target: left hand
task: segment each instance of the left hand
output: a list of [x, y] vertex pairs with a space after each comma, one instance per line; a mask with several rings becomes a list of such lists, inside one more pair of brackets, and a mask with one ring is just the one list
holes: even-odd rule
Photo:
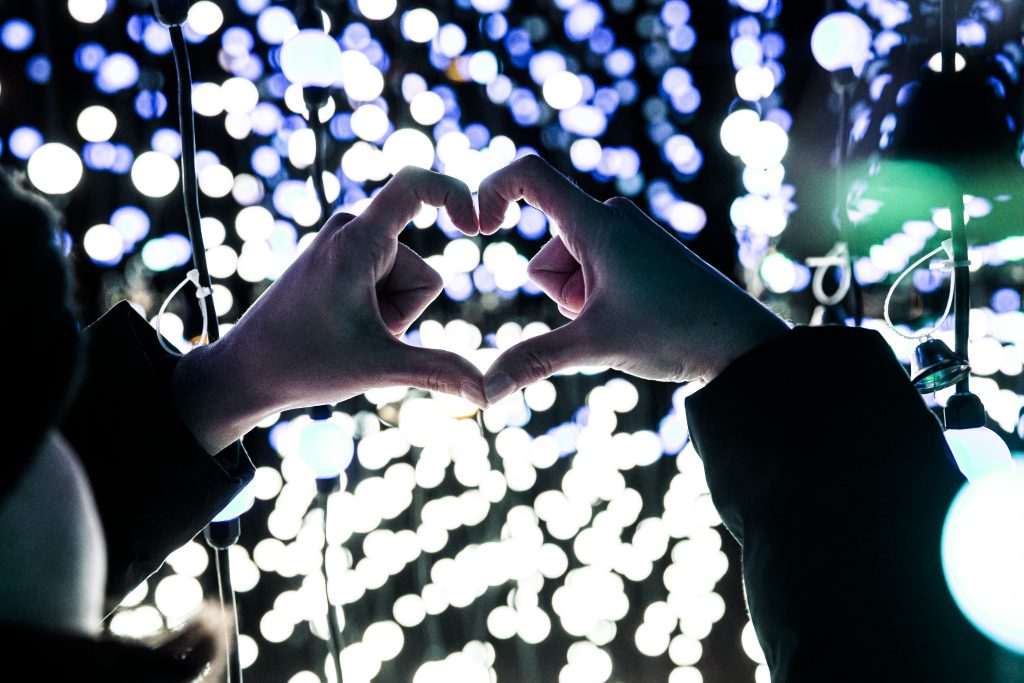
[[218, 343], [189, 352], [179, 363], [173, 388], [178, 408], [207, 451], [216, 452], [244, 434], [267, 415], [286, 409], [336, 403], [377, 387], [403, 385], [456, 394], [483, 406], [481, 375], [474, 365], [455, 353], [409, 346], [398, 339], [442, 290], [442, 278], [413, 251], [398, 242], [397, 237], [423, 204], [446, 208], [454, 224], [467, 235], [478, 234], [478, 223], [470, 191], [461, 181], [423, 169], [406, 167], [387, 183], [361, 215], [335, 214], [324, 226], [313, 242]]

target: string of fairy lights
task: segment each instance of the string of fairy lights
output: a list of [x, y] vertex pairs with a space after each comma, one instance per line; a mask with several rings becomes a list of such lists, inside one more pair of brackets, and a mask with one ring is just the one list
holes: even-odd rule
[[[328, 601], [338, 606], [345, 640], [340, 659], [345, 680], [490, 681], [509, 668], [500, 658], [514, 652], [540, 679], [570, 682], [625, 680], [635, 656], [656, 663], [657, 678], [677, 683], [699, 683], [709, 635], [729, 610], [719, 584], [731, 567], [700, 462], [688, 440], [682, 401], [698, 386], [680, 386], [654, 415], [647, 385], [588, 367], [516, 392], [475, 419], [473, 407], [460, 399], [401, 388], [378, 390], [334, 410], [329, 420], [352, 459], [325, 514], [313, 505], [318, 489], [300, 451], [313, 422], [307, 415], [273, 416], [256, 430], [255, 506], [241, 543], [230, 548], [232, 582], [239, 597], [241, 667], [255, 673], [288, 660], [287, 683], [336, 680], [326, 653]], [[683, 240], [695, 240], [729, 218], [747, 287], [770, 298], [799, 297], [811, 285], [812, 271], [778, 245], [801, 201], [785, 167], [793, 118], [785, 103], [787, 46], [780, 0], [728, 0], [727, 40], [735, 101], [727, 112], [709, 112], [695, 54], [703, 6], [678, 0], [553, 0], [525, 13], [508, 0], [463, 0], [419, 6], [387, 0], [324, 3], [325, 29], [340, 49], [339, 78], [321, 110], [309, 113], [301, 87], [281, 73], [282, 47], [299, 32], [294, 5], [266, 0], [197, 0], [182, 30], [195, 55], [192, 99], [199, 127], [197, 164], [213, 302], [222, 330], [302, 252], [324, 216], [310, 175], [318, 149], [308, 118], [316, 115], [329, 134], [324, 190], [335, 209], [359, 214], [387, 178], [408, 163], [445, 172], [476, 188], [484, 177], [523, 154], [538, 151], [612, 194], [630, 196]], [[75, 208], [93, 182], [117, 191], [92, 197], [86, 225], [66, 225], [66, 250], [102, 276], [101, 300], [126, 297], [155, 324], [157, 309], [192, 252], [181, 221], [165, 207], [179, 203], [181, 139], [173, 123], [174, 100], [162, 73], [171, 41], [146, 4], [123, 0], [67, 0], [41, 15], [3, 17], [0, 102], [72, 77], [83, 85], [71, 126], [3, 112], [0, 161], [25, 167], [34, 186]], [[540, 291], [526, 277], [528, 257], [558, 227], [536, 208], [510, 207], [501, 232], [487, 241], [461, 236], [444, 213], [424, 206], [410, 237], [444, 280], [444, 308], [421, 321], [407, 335], [407, 342], [458, 352], [484, 368], [505, 348], [548, 329], [552, 319], [521, 314]], [[1023, 406], [1024, 327], [1019, 282], [1006, 268], [1024, 259], [1024, 239], [1012, 231], [971, 250], [972, 269], [998, 270], [1007, 281], [971, 313], [972, 388], [1002, 431], [1013, 432]], [[166, 568], [132, 593], [109, 622], [113, 633], [140, 638], [187, 619], [202, 604], [209, 551], [194, 541], [171, 555]], [[889, 50], [905, 41], [919, 15], [907, 2], [836, 2], [871, 28], [864, 86], [848, 109], [852, 141], [878, 136], [880, 154], [898, 119], [873, 115], [895, 78], [884, 69]], [[945, 228], [940, 212], [907, 221], [852, 261], [859, 283], [884, 287]], [[715, 227], [710, 204], [691, 189], [708, 159], [723, 152], [734, 158], [740, 191]], [[959, 26], [967, 60], [1004, 21], [997, 2], [977, 2]], [[189, 348], [194, 312], [174, 305], [160, 318], [160, 331], [184, 352]], [[733, 643], [755, 681], [769, 680], [764, 658], [748, 621]], [[996, 52], [1003, 88], [1018, 93], [1024, 48], [1010, 41]], [[44, 18], [69, 25], [74, 45], [61, 57], [46, 39]], [[877, 207], [855, 184], [848, 203], [854, 227], [867, 224]], [[972, 227], [1014, 196], [967, 199]], [[914, 346], [870, 315], [863, 324], [881, 331], [907, 362]], [[942, 285], [944, 273], [923, 268], [909, 281], [924, 296]], [[325, 532], [331, 580], [325, 594], [321, 552]], [[941, 406], [948, 391], [929, 398]]]

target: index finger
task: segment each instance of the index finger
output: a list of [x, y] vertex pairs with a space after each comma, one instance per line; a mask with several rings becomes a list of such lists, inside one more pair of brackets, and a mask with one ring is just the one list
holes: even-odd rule
[[486, 235], [493, 234], [502, 222], [509, 204], [522, 198], [552, 218], [562, 230], [571, 230], [574, 224], [587, 220], [587, 214], [593, 212], [600, 204], [537, 155], [531, 154], [520, 158], [489, 176], [481, 183], [478, 195], [481, 232]]
[[465, 234], [474, 235], [480, 232], [471, 194], [466, 184], [457, 179], [419, 167], [406, 166], [385, 184], [361, 215], [366, 225], [370, 225], [375, 233], [394, 240], [420, 210], [423, 204], [446, 208], [454, 225]]

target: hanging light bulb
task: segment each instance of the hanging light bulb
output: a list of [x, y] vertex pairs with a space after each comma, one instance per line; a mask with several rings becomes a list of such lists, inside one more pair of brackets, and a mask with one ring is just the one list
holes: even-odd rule
[[966, 429], [946, 429], [945, 434], [946, 440], [961, 471], [968, 480], [972, 482], [992, 473], [1012, 470], [1015, 466], [1007, 444], [994, 432], [986, 427], [977, 427]]
[[217, 516], [213, 518], [212, 522], [229, 522], [239, 517], [246, 512], [253, 506], [255, 498], [254, 485], [252, 481], [239, 492]]
[[289, 81], [304, 87], [329, 87], [340, 81], [342, 76], [342, 54], [338, 43], [322, 30], [316, 29], [304, 29], [289, 38], [281, 48], [280, 61], [282, 72]]
[[953, 500], [944, 522], [941, 545], [941, 555], [944, 574], [954, 600], [967, 619], [985, 636], [1009, 650], [1024, 654], [1024, 527], [1024, 469], [1019, 468], [1015, 471], [1003, 469], [965, 484]]
[[823, 17], [814, 28], [811, 38], [811, 48], [813, 56], [820, 66], [831, 72], [851, 68], [858, 75], [871, 56], [872, 36], [871, 29], [859, 16], [850, 12], [834, 12]]
[[969, 482], [975, 482], [989, 475], [1010, 472], [1014, 470], [1014, 461], [1007, 445], [997, 434], [985, 426], [986, 421], [984, 408], [979, 398], [974, 393], [955, 393], [947, 402], [945, 410], [946, 440], [959, 468]]
[[298, 455], [314, 472], [317, 479], [327, 479], [337, 476], [346, 469], [351, 462], [354, 451], [353, 439], [339, 426], [330, 420], [314, 420], [305, 427], [299, 438]]

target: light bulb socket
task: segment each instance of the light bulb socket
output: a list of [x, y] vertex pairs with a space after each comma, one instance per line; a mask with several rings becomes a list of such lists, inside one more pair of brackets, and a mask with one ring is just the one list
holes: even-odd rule
[[319, 406], [314, 406], [308, 409], [308, 415], [315, 421], [323, 421], [331, 418], [333, 413], [332, 406], [328, 405], [317, 405]]
[[319, 86], [304, 86], [302, 90], [304, 102], [309, 112], [310, 117], [319, 116], [319, 110], [327, 104], [329, 99], [329, 92], [328, 88]]
[[831, 72], [831, 85], [834, 92], [839, 93], [848, 93], [852, 86], [856, 85], [860, 80], [856, 73], [852, 67], [844, 67]]
[[211, 522], [206, 528], [204, 532], [204, 536], [207, 543], [211, 548], [222, 550], [230, 547], [236, 543], [240, 537], [240, 523], [237, 517], [231, 520], [222, 522]]
[[320, 3], [316, 0], [305, 0], [300, 2], [296, 18], [296, 22], [299, 29], [312, 29], [325, 30], [323, 15], [320, 8]]
[[984, 407], [979, 397], [971, 392], [954, 393], [948, 400], [944, 411], [945, 429], [972, 429], [986, 426], [986, 415]]
[[180, 26], [186, 22], [190, 7], [190, 0], [153, 0], [154, 13], [160, 23], [167, 27]]
[[340, 476], [336, 475], [331, 477], [317, 478], [316, 481], [317, 492], [319, 496], [323, 496], [325, 497], [340, 490]]

